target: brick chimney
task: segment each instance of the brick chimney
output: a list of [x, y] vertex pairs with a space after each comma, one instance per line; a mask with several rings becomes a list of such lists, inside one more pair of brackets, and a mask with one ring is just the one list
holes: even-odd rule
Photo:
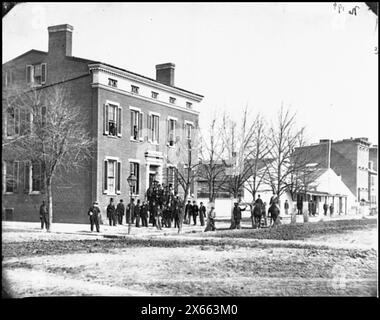
[[68, 24], [59, 25], [53, 26], [48, 27], [49, 36], [48, 53], [49, 55], [58, 57], [62, 58], [68, 56], [68, 57], [72, 56], [72, 37], [73, 27]]
[[162, 64], [156, 65], [156, 81], [167, 85], [174, 86], [174, 76], [175, 64], [171, 63], [164, 63], [166, 64]]

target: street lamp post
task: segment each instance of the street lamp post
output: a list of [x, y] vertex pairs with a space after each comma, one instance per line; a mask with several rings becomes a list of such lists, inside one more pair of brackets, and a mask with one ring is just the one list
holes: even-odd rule
[[129, 211], [128, 228], [128, 234], [130, 234], [131, 228], [132, 214], [132, 202], [133, 188], [136, 184], [137, 179], [133, 173], [131, 173], [129, 177], [127, 179], [128, 185], [129, 183], [130, 191], [130, 202]]

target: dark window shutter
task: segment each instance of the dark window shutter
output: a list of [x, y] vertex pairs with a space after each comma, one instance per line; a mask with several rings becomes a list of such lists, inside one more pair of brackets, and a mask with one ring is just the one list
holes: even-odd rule
[[27, 84], [30, 84], [32, 82], [32, 78], [33, 66], [31, 65], [27, 65], [26, 68], [26, 80]]
[[104, 122], [104, 133], [108, 135], [109, 134], [109, 130], [108, 113], [108, 106], [106, 103], [104, 106], [104, 118], [103, 116]]
[[135, 111], [131, 110], [130, 114], [131, 132], [130, 134], [132, 138], [134, 135], [134, 112]]
[[14, 192], [18, 192], [19, 190], [19, 162], [17, 161], [16, 160], [13, 164], [13, 172], [14, 178], [13, 176], [14, 182]]
[[121, 162], [117, 162], [117, 182], [116, 184], [117, 190], [115, 191], [120, 192], [121, 188]]
[[104, 162], [104, 191], [107, 191], [108, 181], [107, 182], [108, 174], [107, 170], [108, 168], [108, 162], [106, 159]]
[[44, 64], [41, 64], [41, 70], [42, 68], [41, 75], [41, 82], [43, 85], [46, 81], [47, 66], [46, 63], [42, 63]]
[[24, 162], [24, 191], [25, 193], [29, 193], [30, 191], [30, 162]]
[[122, 109], [121, 107], [117, 107], [117, 135], [121, 137], [122, 135], [121, 131], [122, 129]]
[[143, 128], [143, 113], [138, 112], [140, 113], [138, 114], [139, 124], [139, 138], [142, 138]]

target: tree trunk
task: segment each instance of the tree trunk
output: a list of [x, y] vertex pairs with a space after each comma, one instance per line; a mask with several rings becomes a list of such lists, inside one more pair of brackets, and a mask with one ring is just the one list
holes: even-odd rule
[[48, 225], [47, 230], [49, 233], [52, 229], [53, 215], [53, 206], [52, 187], [52, 181], [51, 177], [47, 179], [47, 195], [48, 213]]
[[185, 214], [185, 210], [188, 196], [189, 192], [189, 185], [187, 185], [184, 191], [184, 197], [182, 209], [181, 211], [182, 211], [179, 217], [179, 220], [178, 233], [180, 233], [182, 232], [183, 222]]

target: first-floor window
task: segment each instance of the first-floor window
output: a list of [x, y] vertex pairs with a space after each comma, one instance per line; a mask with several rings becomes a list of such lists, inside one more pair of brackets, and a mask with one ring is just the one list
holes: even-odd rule
[[31, 191], [37, 192], [41, 192], [43, 187], [43, 172], [41, 163], [36, 161], [33, 161], [32, 163], [31, 170], [32, 186]]
[[18, 183], [19, 169], [19, 162], [13, 161], [6, 161], [4, 165], [5, 165], [5, 192], [8, 193], [12, 193], [17, 192]]
[[175, 185], [175, 175], [176, 171], [175, 167], [168, 167], [167, 170], [167, 185], [170, 186], [170, 184], [173, 188]]
[[132, 187], [132, 193], [135, 194], [139, 194], [139, 179], [140, 181], [139, 172], [139, 163], [131, 162], [130, 163], [130, 174], [132, 174], [133, 173], [136, 178], [136, 182], [135, 186]]
[[104, 191], [109, 194], [115, 194], [120, 192], [121, 170], [121, 162], [120, 162], [115, 159], [108, 159], [104, 161]]

